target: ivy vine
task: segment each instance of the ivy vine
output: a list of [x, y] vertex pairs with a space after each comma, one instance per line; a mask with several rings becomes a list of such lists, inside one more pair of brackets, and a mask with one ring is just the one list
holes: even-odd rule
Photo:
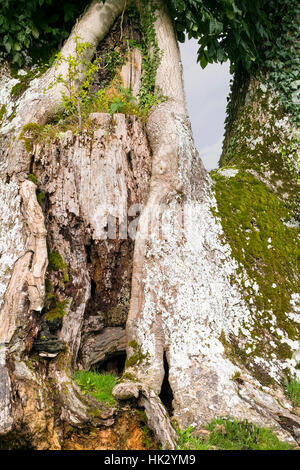
[[143, 71], [141, 81], [141, 85], [139, 93], [139, 99], [141, 107], [148, 109], [162, 99], [155, 87], [156, 72], [161, 62], [161, 52], [158, 45], [156, 37], [154, 24], [156, 20], [158, 8], [156, 4], [153, 1], [141, 0], [140, 16], [143, 39], [145, 47], [141, 49], [143, 54], [142, 63], [142, 69]]
[[270, 12], [269, 17], [272, 24], [272, 32], [273, 40], [268, 40], [264, 45], [264, 55], [265, 61], [262, 70], [268, 72], [268, 82], [278, 93], [280, 101], [291, 115], [297, 126], [300, 126], [300, 114], [299, 110], [300, 100], [300, 77], [299, 73], [300, 61], [299, 47], [300, 35], [300, 5], [298, 0], [290, 0], [287, 2], [283, 0], [270, 1]]

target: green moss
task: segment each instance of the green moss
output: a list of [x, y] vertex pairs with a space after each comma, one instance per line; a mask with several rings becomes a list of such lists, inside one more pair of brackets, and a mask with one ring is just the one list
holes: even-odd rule
[[[63, 318], [66, 313], [66, 308], [69, 303], [68, 299], [60, 301], [54, 291], [52, 281], [48, 278], [46, 278], [45, 283], [46, 300], [46, 304], [45, 309], [46, 309], [45, 320], [52, 322], [56, 322], [56, 320]], [[68, 271], [68, 267], [59, 253], [55, 251], [48, 250], [48, 272], [54, 271], [62, 273], [64, 283], [69, 281]]]
[[147, 363], [149, 354], [148, 353], [144, 354], [141, 348], [135, 340], [131, 340], [128, 344], [134, 351], [134, 353], [126, 359], [125, 368], [137, 366], [141, 364], [145, 361], [146, 361]]
[[59, 301], [55, 298], [55, 306], [45, 314], [45, 319], [48, 321], [52, 322], [58, 319], [63, 318], [66, 313], [66, 308], [69, 303], [69, 300]]
[[21, 135], [27, 133], [25, 132], [29, 132], [35, 135], [36, 135], [42, 130], [42, 126], [41, 126], [36, 123], [32, 122], [27, 124], [26, 124], [22, 129]]
[[224, 331], [222, 329], [222, 331], [219, 338], [220, 343], [223, 345], [224, 349], [225, 356], [229, 359], [235, 364], [237, 363], [237, 359], [234, 355], [233, 351], [233, 347], [232, 345], [226, 338]]
[[28, 367], [31, 372], [35, 372], [34, 361], [31, 359], [27, 359], [25, 362], [26, 366]]
[[[218, 210], [215, 214], [219, 216], [224, 230], [225, 236], [231, 247], [233, 255], [239, 264], [241, 274], [245, 267], [249, 279], [258, 284], [258, 293], [251, 287], [245, 288], [245, 298], [253, 301], [259, 312], [252, 330], [252, 337], [255, 341], [256, 346], [251, 355], [267, 354], [268, 346], [266, 339], [266, 334], [272, 326], [270, 311], [272, 310], [276, 317], [276, 327], [272, 335], [276, 345], [278, 357], [283, 359], [290, 358], [292, 353], [288, 345], [282, 342], [280, 337], [275, 330], [279, 328], [287, 333], [290, 339], [296, 340], [299, 336], [299, 325], [285, 316], [290, 310], [290, 298], [291, 294], [300, 290], [299, 280], [297, 274], [300, 257], [299, 229], [286, 226], [284, 222], [295, 215], [286, 204], [278, 198], [268, 186], [241, 168], [236, 176], [228, 178], [217, 172], [212, 174]], [[245, 347], [242, 351], [237, 351], [244, 362], [246, 359]]]
[[93, 417], [91, 418], [96, 418], [100, 417], [101, 413], [102, 412], [98, 409], [89, 409], [91, 410], [87, 410], [89, 411], [87, 412], [89, 416]]
[[62, 271], [63, 275], [63, 279], [64, 283], [69, 281], [68, 266], [64, 261], [62, 257], [58, 252], [49, 250], [48, 253], [48, 271]]
[[28, 153], [32, 152], [34, 143], [38, 137], [41, 133], [43, 128], [43, 126], [41, 126], [36, 123], [29, 123], [24, 126], [23, 127], [21, 132], [19, 136], [19, 140], [22, 140], [24, 144], [25, 148]]
[[8, 121], [12, 121], [16, 116], [16, 109], [14, 109], [11, 114], [7, 117]]
[[42, 191], [38, 191], [37, 194], [37, 199], [38, 203], [42, 206], [43, 202], [45, 198], [45, 193]]
[[126, 359], [126, 363], [125, 365], [126, 369], [128, 367], [132, 367], [138, 364], [140, 358], [138, 354], [133, 354], [133, 355]]
[[137, 340], [132, 340], [128, 342], [128, 346], [132, 347], [134, 350], [138, 350], [139, 348], [139, 346], [137, 342], [135, 341]]
[[6, 106], [3, 104], [0, 109], [0, 128], [2, 124], [2, 123], [4, 119], [4, 117], [6, 113]]
[[20, 81], [12, 87], [11, 92], [11, 96], [17, 97], [22, 96], [20, 95], [24, 93], [23, 92], [28, 88], [28, 83], [27, 83], [24, 81]]
[[47, 295], [50, 294], [51, 294], [53, 287], [52, 282], [48, 279], [46, 279], [45, 282], [45, 290]]
[[[299, 179], [299, 166], [297, 167], [297, 153], [300, 144], [296, 134], [291, 129], [278, 127], [278, 122], [287, 117], [284, 108], [277, 98], [273, 97], [270, 91], [263, 91], [255, 81], [249, 89], [246, 101], [244, 95], [249, 84], [246, 80], [247, 87], [243, 89], [243, 82], [246, 78], [242, 75], [235, 84], [236, 89], [229, 103], [229, 115], [227, 119], [225, 139], [219, 166], [229, 165], [237, 166], [242, 169], [250, 169], [265, 179], [271, 180], [273, 191], [277, 196], [283, 199], [285, 195], [289, 194], [289, 206], [295, 210], [298, 203]], [[261, 116], [264, 116], [265, 121], [261, 123]], [[243, 91], [239, 92], [242, 86]]]
[[35, 71], [29, 70], [26, 74], [22, 75], [14, 74], [15, 76], [19, 81], [19, 82], [15, 84], [12, 88], [10, 93], [12, 97], [17, 98], [19, 98], [26, 90], [29, 86], [31, 81], [36, 78], [40, 77], [44, 72], [46, 70], [46, 66], [42, 66], [37, 69], [33, 70]]
[[300, 382], [296, 379], [292, 378], [294, 379], [287, 380], [289, 381], [285, 384], [285, 390], [287, 395], [296, 407], [300, 407]]
[[36, 176], [33, 174], [29, 173], [27, 176], [27, 179], [31, 181], [36, 185], [38, 185], [38, 181]]
[[250, 367], [252, 371], [253, 375], [258, 381], [261, 385], [265, 387], [269, 387], [275, 384], [275, 381], [264, 368], [259, 365], [255, 363], [251, 363]]
[[[42, 206], [45, 198], [45, 194], [44, 192], [37, 189], [36, 191], [36, 195], [38, 203]], [[37, 186], [38, 186], [38, 182], [37, 178], [34, 174], [30, 173], [27, 175], [27, 179], [31, 181]]]
[[129, 381], [136, 382], [137, 380], [134, 376], [134, 375], [127, 372], [123, 373], [123, 374], [119, 380], [119, 382]]
[[[292, 352], [289, 346], [285, 343], [279, 342], [277, 348], [277, 354], [279, 358], [284, 359], [291, 359], [292, 357]], [[286, 326], [285, 329], [286, 330], [287, 330]]]

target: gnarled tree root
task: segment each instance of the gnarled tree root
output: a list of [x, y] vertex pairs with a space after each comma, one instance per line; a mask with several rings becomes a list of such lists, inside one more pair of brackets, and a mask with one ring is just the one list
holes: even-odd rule
[[117, 399], [122, 400], [133, 398], [139, 399], [138, 404], [145, 409], [145, 411], [147, 418], [147, 423], [149, 427], [154, 433], [155, 436], [164, 449], [172, 450], [176, 449], [176, 442], [177, 434], [171, 423], [167, 412], [160, 399], [153, 390], [141, 383], [126, 381], [117, 385], [113, 390], [113, 394]]

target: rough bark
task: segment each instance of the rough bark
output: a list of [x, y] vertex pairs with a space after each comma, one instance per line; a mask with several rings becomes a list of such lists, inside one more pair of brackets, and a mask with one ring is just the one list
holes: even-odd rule
[[[256, 287], [255, 282], [249, 280], [247, 272], [238, 273], [239, 265], [232, 256], [231, 246], [224, 242], [223, 230], [219, 220], [212, 215], [212, 208], [216, 206], [211, 180], [205, 172], [195, 149], [185, 109], [181, 73], [177, 45], [167, 13], [161, 10], [155, 25], [159, 47], [164, 51], [162, 63], [157, 74], [157, 85], [169, 98], [168, 102], [156, 107], [148, 119], [147, 130], [153, 152], [152, 177], [147, 205], [142, 214], [135, 243], [132, 292], [127, 331], [129, 341], [128, 356], [133, 358], [127, 371], [159, 394], [164, 374], [162, 353], [166, 350], [169, 367], [169, 380], [174, 396], [174, 416], [182, 427], [192, 423], [196, 426], [206, 423], [216, 416], [232, 416], [239, 419], [250, 419], [262, 425], [274, 428], [282, 438], [292, 440], [298, 436], [299, 418], [293, 412], [281, 388], [282, 372], [288, 366], [292, 374], [296, 372], [293, 362], [282, 360], [275, 346], [268, 361], [254, 358], [254, 367], [245, 369], [240, 357], [239, 348], [233, 349], [233, 358], [226, 351], [226, 344], [243, 343], [243, 336], [250, 337], [258, 310], [246, 300], [245, 283]], [[256, 361], [263, 364], [262, 370], [274, 377], [272, 370], [276, 370], [276, 380], [274, 385], [261, 390], [261, 381], [254, 369]], [[231, 378], [241, 373], [244, 379], [238, 384]], [[148, 227], [149, 218], [152, 222], [150, 235]], [[159, 212], [163, 222], [156, 220]], [[293, 309], [292, 296], [289, 308]], [[284, 426], [289, 420], [292, 426]], [[294, 344], [296, 356], [298, 346]], [[182, 224], [181, 213], [185, 219]]]
[[87, 335], [89, 337], [82, 338], [81, 361], [83, 368], [88, 370], [92, 368], [92, 366], [98, 363], [103, 363], [107, 359], [115, 357], [116, 354], [125, 352], [127, 345], [127, 337], [124, 329], [119, 327], [104, 328], [100, 333]]
[[[29, 312], [34, 311], [39, 312], [43, 309], [45, 290], [44, 279], [47, 266], [46, 232], [43, 213], [36, 199], [36, 186], [30, 181], [25, 181], [21, 184], [20, 191], [20, 195], [22, 199], [22, 210], [25, 224], [28, 235], [25, 247], [26, 251], [23, 256], [16, 261], [8, 287], [6, 291], [1, 312], [0, 343], [9, 343], [11, 340], [19, 322], [28, 324], [32, 319], [24, 319], [23, 315], [26, 308], [25, 304], [29, 300]], [[21, 293], [20, 297], [16, 295], [16, 291]]]

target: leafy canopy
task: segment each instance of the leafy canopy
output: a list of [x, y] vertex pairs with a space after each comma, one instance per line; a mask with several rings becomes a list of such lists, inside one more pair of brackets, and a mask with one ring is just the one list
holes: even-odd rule
[[268, 3], [266, 0], [166, 0], [172, 14], [177, 32], [179, 41], [184, 42], [186, 33], [189, 39], [194, 38], [198, 40], [199, 47], [198, 52], [198, 61], [203, 69], [210, 62], [223, 62], [229, 58], [233, 67], [240, 64], [249, 70], [259, 60], [259, 44], [268, 39], [269, 31], [269, 24], [266, 13], [266, 7]]
[[[223, 62], [229, 58], [233, 67], [240, 64], [249, 70], [253, 65], [259, 63], [261, 44], [267, 42], [270, 37], [270, 24], [268, 20], [271, 10], [277, 10], [278, 5], [285, 4], [285, 0], [165, 0], [170, 10], [180, 41], [184, 41], [186, 33], [191, 38], [197, 39], [199, 44], [198, 60], [203, 68], [210, 62]], [[27, 61], [40, 59], [47, 60], [62, 44], [67, 37], [74, 23], [89, 2], [88, 0], [0, 0], [0, 59], [5, 59], [20, 67]]]
[[0, 59], [6, 59], [17, 66], [21, 66], [30, 58], [36, 61], [41, 58], [47, 61], [67, 37], [77, 18], [83, 11], [88, 1], [86, 0], [71, 0], [67, 1], [55, 0], [0, 0]]

